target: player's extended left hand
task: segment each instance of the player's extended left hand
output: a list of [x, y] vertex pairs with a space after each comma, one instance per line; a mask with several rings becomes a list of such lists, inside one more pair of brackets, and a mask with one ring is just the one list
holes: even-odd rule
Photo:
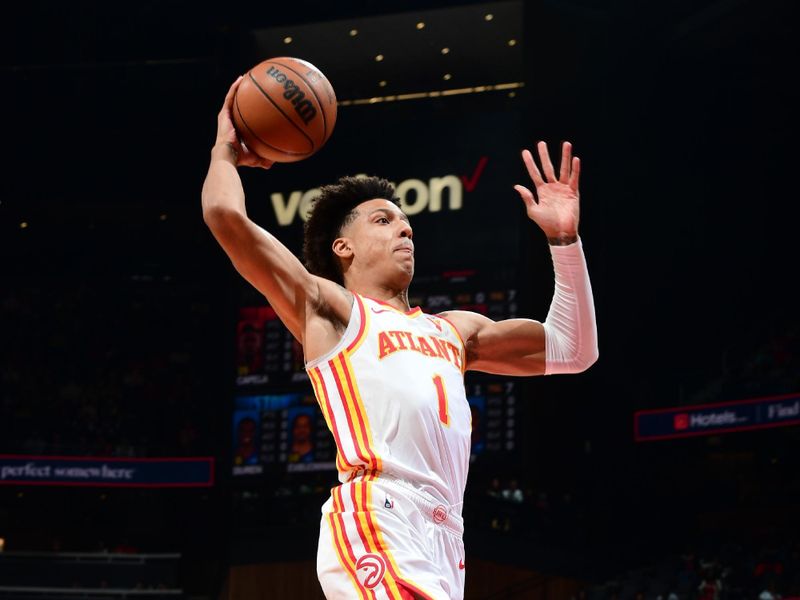
[[543, 231], [549, 240], [570, 240], [577, 237], [579, 217], [579, 186], [580, 160], [572, 155], [572, 145], [568, 142], [563, 142], [560, 169], [557, 177], [549, 155], [546, 143], [542, 141], [536, 145], [544, 173], [544, 177], [537, 166], [530, 151], [526, 149], [522, 153], [522, 158], [535, 187], [535, 194], [522, 185], [515, 185], [514, 189], [519, 193], [525, 203], [528, 215]]

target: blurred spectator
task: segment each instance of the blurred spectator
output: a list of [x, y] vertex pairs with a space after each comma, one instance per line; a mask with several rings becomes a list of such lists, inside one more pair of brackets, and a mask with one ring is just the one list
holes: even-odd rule
[[775, 583], [770, 580], [765, 589], [762, 590], [758, 596], [758, 600], [781, 600], [781, 595], [776, 592]]
[[516, 479], [511, 479], [509, 482], [508, 487], [502, 490], [502, 498], [508, 501], [518, 503], [522, 503], [524, 499], [523, 493], [521, 489], [519, 489], [518, 483]]
[[0, 427], [0, 453], [111, 456], [186, 455], [209, 454], [212, 443], [201, 434], [214, 415], [211, 401], [205, 401], [219, 372], [212, 355], [195, 350], [208, 346], [209, 321], [213, 318], [206, 305], [197, 302], [195, 289], [149, 280], [121, 280], [98, 286], [98, 282], [58, 281], [58, 300], [46, 289], [19, 282], [4, 287], [0, 305], [0, 329], [12, 343], [0, 346], [0, 384], [3, 388]]
[[489, 497], [498, 498], [502, 497], [502, 491], [500, 482], [499, 478], [495, 477], [491, 481], [486, 493]]
[[[633, 598], [633, 590], [640, 589], [643, 582], [649, 587], [645, 590], [645, 598], [659, 600], [735, 600], [753, 598], [760, 600], [797, 600], [800, 587], [800, 573], [788, 570], [785, 564], [780, 577], [770, 571], [768, 576], [757, 576], [753, 565], [760, 565], [767, 559], [793, 552], [796, 545], [790, 532], [786, 532], [783, 539], [777, 543], [759, 547], [752, 543], [706, 543], [704, 555], [718, 558], [697, 561], [695, 552], [691, 549], [678, 556], [664, 556], [660, 561], [625, 573], [623, 577], [589, 589], [589, 598], [607, 598], [612, 590], [626, 590], [622, 597]], [[698, 562], [708, 567], [692, 586], [688, 586]], [[791, 583], [782, 584], [779, 578], [790, 578]]]
[[707, 572], [703, 577], [701, 582], [698, 588], [698, 592], [697, 596], [698, 600], [720, 600], [720, 597], [722, 589], [722, 582], [711, 573]]

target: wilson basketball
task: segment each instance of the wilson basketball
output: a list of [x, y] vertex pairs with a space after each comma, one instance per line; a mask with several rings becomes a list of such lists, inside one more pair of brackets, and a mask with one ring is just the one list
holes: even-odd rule
[[276, 57], [264, 61], [255, 66], [246, 74], [235, 95], [232, 110], [234, 125], [240, 138], [249, 149], [264, 158], [277, 162], [294, 162], [307, 158], [319, 150], [329, 138], [335, 125], [337, 114], [337, 104], [333, 88], [322, 72], [309, 62], [294, 57]]

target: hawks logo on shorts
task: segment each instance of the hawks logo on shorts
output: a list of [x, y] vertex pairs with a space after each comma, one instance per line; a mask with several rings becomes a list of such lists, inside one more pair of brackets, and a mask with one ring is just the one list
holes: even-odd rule
[[365, 554], [360, 557], [356, 563], [357, 577], [362, 586], [368, 589], [375, 588], [382, 580], [384, 576], [386, 568], [385, 563], [381, 556], [374, 554]]

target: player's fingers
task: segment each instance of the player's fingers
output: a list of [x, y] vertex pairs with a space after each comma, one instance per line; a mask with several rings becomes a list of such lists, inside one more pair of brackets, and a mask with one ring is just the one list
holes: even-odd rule
[[521, 185], [515, 185], [514, 188], [517, 191], [527, 207], [529, 208], [535, 205], [536, 201], [534, 196], [532, 192], [527, 188]]
[[562, 154], [560, 164], [559, 182], [562, 183], [567, 184], [570, 176], [571, 156], [571, 152], [572, 146], [570, 142], [565, 141], [562, 145]]
[[543, 179], [530, 151], [526, 149], [522, 153], [523, 160], [528, 172], [536, 187], [540, 186], [544, 183]]
[[232, 104], [236, 91], [242, 80], [243, 76], [240, 75], [233, 83], [230, 87], [226, 95], [223, 105], [222, 111], [226, 111]]
[[548, 182], [553, 182], [557, 181], [555, 174], [554, 168], [550, 159], [546, 143], [544, 141], [540, 141], [537, 146], [544, 173]]
[[579, 185], [580, 165], [580, 159], [577, 157], [572, 157], [572, 167], [570, 176], [569, 181], [569, 186], [573, 191], [577, 193]]
[[237, 166], [244, 166], [258, 168], [264, 168], [261, 160], [258, 156], [251, 154], [245, 154], [241, 154], [237, 162]]
[[261, 158], [260, 163], [260, 167], [264, 169], [269, 169], [273, 166], [274, 162], [270, 160]]

